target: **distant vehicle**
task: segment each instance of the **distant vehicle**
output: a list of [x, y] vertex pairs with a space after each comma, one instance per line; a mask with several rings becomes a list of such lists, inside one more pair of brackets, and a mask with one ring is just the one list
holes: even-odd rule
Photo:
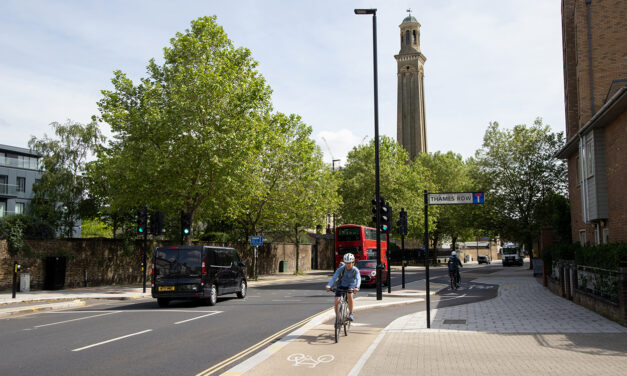
[[481, 263], [489, 264], [492, 262], [488, 256], [478, 256], [478, 264], [483, 264]]
[[231, 248], [196, 245], [198, 246], [180, 246], [158, 247], [154, 252], [152, 271], [152, 297], [157, 299], [159, 307], [166, 307], [171, 300], [180, 299], [198, 300], [211, 306], [215, 305], [217, 301], [217, 296], [226, 294], [235, 293], [238, 298], [245, 298], [247, 289], [247, 282], [245, 274], [245, 263], [241, 261], [235, 249]]
[[[376, 260], [376, 229], [360, 225], [350, 224], [337, 226], [335, 237], [335, 268], [337, 269], [342, 261], [344, 254], [349, 253], [353, 253], [355, 257], [356, 261], [363, 260]], [[381, 251], [381, 262], [387, 270], [387, 256], [386, 258], [387, 244], [385, 234], [381, 233], [380, 239]]]
[[503, 266], [515, 265], [522, 266], [523, 264], [523, 259], [521, 250], [519, 246], [513, 243], [507, 243], [503, 245], [502, 252], [502, 258]]
[[[356, 262], [355, 266], [359, 269], [361, 277], [361, 286], [372, 286], [376, 285], [376, 260], [361, 260]], [[381, 272], [382, 280], [382, 284], [387, 286], [387, 270], [383, 268]]]

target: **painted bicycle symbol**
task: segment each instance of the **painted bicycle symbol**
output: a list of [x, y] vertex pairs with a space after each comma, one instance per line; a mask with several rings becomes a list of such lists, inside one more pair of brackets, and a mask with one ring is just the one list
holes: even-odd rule
[[334, 360], [334, 356], [329, 354], [320, 356], [314, 360], [312, 356], [299, 353], [295, 353], [287, 357], [287, 361], [294, 362], [293, 366], [300, 366], [302, 365], [310, 367], [308, 368], [313, 368], [322, 363], [326, 363], [330, 362]]

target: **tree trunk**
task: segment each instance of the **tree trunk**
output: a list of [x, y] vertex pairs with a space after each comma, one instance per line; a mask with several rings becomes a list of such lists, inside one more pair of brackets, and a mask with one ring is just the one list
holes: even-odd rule
[[299, 271], [299, 256], [300, 251], [299, 246], [300, 245], [299, 240], [299, 236], [298, 226], [295, 226], [295, 240], [296, 248], [296, 252], [295, 271], [297, 275]]

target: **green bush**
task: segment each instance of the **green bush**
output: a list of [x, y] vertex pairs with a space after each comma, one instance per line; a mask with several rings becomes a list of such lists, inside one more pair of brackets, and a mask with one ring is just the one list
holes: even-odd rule
[[593, 267], [611, 270], [617, 269], [621, 263], [627, 263], [627, 243], [622, 242], [593, 246], [581, 246], [577, 244], [556, 243], [543, 250], [542, 254], [542, 258], [545, 265], [552, 265], [552, 261], [563, 260], [574, 260], [577, 265]]
[[551, 266], [553, 261], [562, 260], [573, 260], [575, 256], [576, 249], [580, 247], [576, 244], [566, 243], [554, 243], [543, 250], [542, 253], [543, 264], [549, 267]]
[[611, 270], [615, 270], [623, 263], [627, 262], [627, 243], [621, 242], [603, 245], [580, 247], [575, 251], [575, 261], [577, 265], [587, 266]]

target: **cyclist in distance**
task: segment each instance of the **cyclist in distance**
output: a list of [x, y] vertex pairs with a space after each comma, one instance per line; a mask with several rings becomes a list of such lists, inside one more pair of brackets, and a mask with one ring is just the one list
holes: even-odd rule
[[447, 263], [449, 274], [454, 274], [455, 279], [455, 283], [458, 284], [460, 280], [459, 267], [463, 267], [462, 263], [461, 262], [456, 256], [456, 252], [452, 251], [448, 261]]
[[334, 308], [337, 316], [337, 309], [341, 294], [341, 290], [348, 290], [347, 296], [349, 311], [349, 320], [354, 320], [353, 311], [353, 293], [358, 293], [361, 282], [361, 278], [359, 270], [354, 266], [355, 258], [352, 253], [346, 253], [343, 258], [344, 265], [342, 265], [337, 269], [329, 282], [326, 286], [326, 291], [330, 291], [332, 287], [337, 283], [337, 287], [335, 297]]

